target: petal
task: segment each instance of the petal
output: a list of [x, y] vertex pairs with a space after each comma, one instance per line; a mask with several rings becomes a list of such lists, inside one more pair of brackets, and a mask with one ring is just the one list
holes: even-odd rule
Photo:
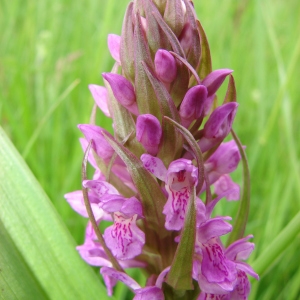
[[141, 159], [145, 168], [156, 177], [162, 181], [165, 181], [166, 179], [167, 170], [164, 165], [162, 161], [159, 158], [151, 156], [152, 155], [147, 154], [143, 154], [140, 159]]
[[88, 142], [92, 141], [92, 147], [100, 158], [101, 158], [106, 162], [110, 161], [111, 158], [114, 152], [114, 151], [103, 136], [103, 132], [105, 132], [105, 134], [110, 136], [110, 135], [107, 131], [102, 128], [98, 126], [87, 124], [79, 124], [78, 127], [81, 130], [85, 137]]
[[210, 243], [203, 244], [203, 258], [201, 267], [202, 273], [206, 278], [208, 282], [214, 283], [218, 283], [220, 285], [224, 285], [223, 288], [228, 285], [231, 286], [230, 284], [235, 281], [237, 273], [235, 263], [227, 259], [220, 245], [214, 242]]
[[121, 64], [120, 59], [120, 46], [121, 38], [119, 35], [113, 34], [108, 34], [108, 47], [112, 57], [120, 64]]
[[241, 270], [258, 280], [259, 280], [259, 277], [257, 273], [253, 270], [251, 266], [245, 263], [241, 262], [236, 262], [236, 266], [238, 270]]
[[108, 213], [112, 213], [120, 211], [121, 208], [123, 204], [126, 200], [126, 198], [120, 195], [116, 194], [105, 194], [101, 197], [100, 201], [101, 201], [100, 205], [102, 209]]
[[108, 95], [107, 90], [105, 87], [92, 84], [91, 84], [88, 86], [96, 104], [107, 117], [111, 117], [108, 107]]
[[224, 143], [223, 142], [208, 160], [207, 163], [213, 164], [215, 170], [220, 173], [223, 174], [227, 174], [233, 172], [237, 167], [241, 159], [241, 156], [238, 148], [234, 140]]
[[182, 125], [188, 128], [191, 122], [196, 119], [200, 118], [201, 115], [203, 111], [205, 102], [207, 98], [207, 90], [205, 86], [203, 85], [196, 85], [188, 90], [180, 106], [179, 113], [182, 121]]
[[[87, 218], [88, 216], [84, 202], [82, 191], [81, 190], [79, 191], [75, 191], [64, 195], [64, 196], [72, 208], [74, 210], [82, 216]], [[90, 201], [92, 210], [96, 220], [98, 221], [104, 217], [104, 213], [102, 209], [97, 205], [99, 201], [97, 197], [91, 193], [88, 193], [89, 201]]]
[[181, 158], [174, 161], [170, 163], [167, 173], [167, 180], [166, 184], [173, 190], [181, 190], [181, 189], [186, 187], [189, 189], [197, 184], [198, 176], [198, 172], [197, 168], [193, 165], [191, 160], [189, 160]]
[[106, 194], [119, 194], [115, 187], [109, 183], [105, 181], [101, 180], [86, 180], [82, 183], [85, 188], [89, 188], [90, 189], [97, 194], [98, 197], [101, 197]]
[[139, 284], [133, 279], [125, 273], [123, 272], [118, 271], [112, 268], [107, 267], [103, 267], [102, 269], [101, 267], [100, 274], [101, 272], [102, 276], [106, 276], [105, 275], [116, 279], [122, 282], [130, 288], [134, 290], [140, 289], [141, 288]]
[[197, 238], [199, 242], [205, 243], [209, 240], [213, 238], [219, 237], [228, 233], [233, 230], [232, 229], [232, 225], [231, 225], [224, 221], [225, 220], [229, 220], [232, 218], [226, 217], [215, 217], [217, 218], [210, 219], [206, 221], [207, 222], [201, 224], [197, 231]]
[[136, 135], [137, 139], [144, 147], [149, 154], [154, 156], [156, 155], [158, 151], [158, 147], [160, 143], [162, 135], [162, 129], [159, 120], [154, 116], [150, 114], [144, 114], [138, 116], [136, 124]]
[[133, 258], [140, 254], [141, 254], [143, 246], [145, 242], [145, 236], [144, 232], [139, 229], [136, 225], [136, 221], [137, 215], [130, 218], [125, 218], [125, 216], [120, 213], [114, 213], [114, 224], [106, 229], [104, 233], [104, 238], [107, 245], [117, 259], [124, 260]]
[[127, 199], [124, 201], [120, 211], [122, 213], [128, 217], [133, 217], [131, 216], [136, 215], [140, 218], [143, 217], [142, 205], [140, 201], [136, 198], [134, 197], [130, 197], [132, 198]]
[[190, 198], [190, 191], [189, 189], [185, 187], [178, 191], [170, 190], [168, 186], [166, 186], [169, 196], [167, 201], [163, 209], [163, 214], [167, 215], [166, 216], [165, 228], [169, 230], [179, 230], [183, 227], [185, 217], [187, 204]]
[[84, 244], [76, 247], [77, 250], [83, 259], [89, 264], [93, 266], [112, 266], [111, 262], [108, 259], [101, 245], [97, 242], [95, 242], [96, 238], [96, 235], [90, 222], [89, 222], [86, 228]]
[[233, 70], [227, 69], [219, 69], [212, 72], [205, 77], [202, 83], [202, 84], [206, 86], [208, 91], [208, 96], [210, 96], [214, 94], [218, 89], [221, 85], [227, 76], [233, 72]]
[[148, 286], [150, 287], [146, 287], [139, 289], [135, 290], [135, 298], [134, 296], [133, 300], [162, 300], [166, 299], [164, 297], [163, 291], [159, 288], [155, 286]]
[[157, 278], [156, 282], [156, 286], [160, 288], [162, 288], [162, 285], [164, 281], [164, 279], [166, 275], [169, 271], [171, 267], [168, 267], [166, 268], [161, 272]]
[[246, 260], [254, 249], [255, 246], [254, 243], [247, 242], [248, 239], [253, 238], [253, 235], [248, 235], [247, 237], [240, 239], [231, 244], [226, 250], [225, 253], [226, 253], [226, 257], [232, 260]]
[[176, 78], [177, 72], [177, 67], [175, 59], [169, 52], [163, 49], [160, 49], [156, 52], [154, 62], [155, 66], [155, 70], [157, 75], [160, 80], [166, 83], [170, 83]]
[[102, 275], [103, 279], [107, 289], [107, 292], [108, 296], [112, 296], [113, 294], [113, 288], [116, 284], [117, 283], [117, 279], [109, 276], [107, 275]]
[[221, 176], [220, 177], [214, 184], [215, 189], [214, 190], [216, 195], [220, 195], [229, 191], [231, 192], [229, 193], [225, 196], [228, 201], [235, 201], [240, 199], [240, 187], [237, 183], [233, 182], [231, 178], [228, 174], [225, 174]]
[[[200, 272], [198, 278], [198, 283], [200, 287], [201, 291], [207, 294], [218, 295], [223, 295], [232, 291], [234, 287], [232, 286], [225, 289], [218, 284], [209, 282], [208, 281]], [[211, 298], [213, 299], [219, 299], [217, 298]], [[207, 298], [205, 298], [204, 299], [207, 300]], [[221, 298], [220, 298], [220, 299], [224, 300]], [[203, 298], [199, 298], [202, 299], [203, 299]]]
[[231, 294], [231, 299], [237, 300], [241, 300], [248, 299], [248, 296], [250, 292], [250, 283], [245, 273], [245, 272], [239, 270], [238, 273], [236, 286], [234, 290]]

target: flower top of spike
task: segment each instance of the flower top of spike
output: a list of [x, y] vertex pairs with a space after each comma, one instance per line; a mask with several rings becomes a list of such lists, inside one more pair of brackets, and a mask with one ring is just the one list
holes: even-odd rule
[[[176, 299], [180, 294], [180, 299], [247, 299], [250, 289], [248, 275], [259, 278], [250, 266], [244, 262], [254, 248], [254, 244], [247, 241], [253, 236], [243, 237], [249, 207], [248, 186], [244, 185], [241, 197], [239, 185], [231, 180], [230, 174], [238, 167], [240, 160], [246, 160], [244, 149], [232, 128], [238, 106], [236, 100], [235, 83], [230, 69], [212, 70], [212, 66], [209, 46], [205, 33], [196, 16], [192, 1], [187, 0], [135, 0], [129, 3], [124, 19], [121, 36], [110, 34], [108, 38], [108, 48], [115, 63], [111, 72], [102, 73], [104, 87], [93, 84], [89, 87], [96, 104], [104, 114], [112, 119], [114, 133], [112, 135], [94, 123], [77, 125], [85, 137], [80, 140], [84, 153], [82, 191], [77, 191], [64, 195], [74, 210], [89, 220], [84, 244], [76, 248], [87, 263], [100, 267], [109, 295], [113, 295], [113, 288], [118, 280], [126, 284], [135, 294], [134, 299]], [[214, 208], [222, 198], [242, 201], [241, 214], [237, 216], [239, 227], [235, 229], [229, 222], [232, 218], [228, 216], [212, 217]], [[147, 278], [146, 286], [142, 287], [134, 279], [127, 275], [125, 269], [133, 267], [143, 268]], [[225, 79], [229, 77], [227, 90], [223, 101], [218, 103], [216, 94]], [[93, 178], [89, 180], [85, 177], [87, 160], [96, 169]], [[102, 233], [98, 226], [104, 220], [112, 223]], [[220, 237], [228, 234], [228, 247], [223, 246]], [[225, 141], [231, 132], [234, 139]], [[243, 174], [249, 175], [246, 167]], [[94, 111], [91, 120], [95, 120]]]

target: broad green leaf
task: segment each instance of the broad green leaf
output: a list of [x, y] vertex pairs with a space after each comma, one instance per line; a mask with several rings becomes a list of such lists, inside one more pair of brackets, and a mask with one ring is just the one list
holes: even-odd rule
[[[12, 241], [3, 224], [0, 219], [0, 264], [1, 268], [0, 273], [0, 299], [28, 299], [29, 295], [31, 295], [36, 299], [49, 299], [45, 292], [38, 281], [33, 274], [16, 247], [13, 241]], [[21, 278], [25, 278], [27, 280], [18, 280]]]
[[79, 256], [75, 248], [75, 243], [52, 204], [27, 166], [1, 128], [0, 129], [0, 208], [1, 257], [0, 264], [1, 283], [2, 293], [6, 299], [97, 299], [109, 299], [98, 277], [92, 270]]
[[300, 231], [300, 211], [294, 217], [281, 231], [277, 236], [264, 250], [252, 264], [254, 269], [261, 277], [267, 273], [276, 263], [279, 258], [288, 247], [294, 243], [298, 236]]

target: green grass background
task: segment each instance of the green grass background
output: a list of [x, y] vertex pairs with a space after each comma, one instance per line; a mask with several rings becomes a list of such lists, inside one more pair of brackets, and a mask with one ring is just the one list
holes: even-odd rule
[[[0, 123], [24, 158], [56, 207], [78, 244], [82, 242], [86, 220], [74, 213], [62, 196], [66, 193], [80, 188], [80, 178], [82, 154], [78, 139], [81, 135], [76, 127], [78, 123], [88, 123], [93, 101], [87, 87], [89, 83], [102, 84], [101, 72], [109, 72], [113, 63], [107, 48], [107, 33], [120, 34], [123, 15], [128, 2], [123, 0], [88, 0], [84, 1], [52, 0], [30, 1], [0, 0]], [[300, 33], [300, 0], [223, 0], [195, 1], [195, 7], [206, 32], [210, 43], [214, 69], [221, 68], [233, 68], [237, 89], [239, 107], [234, 127], [244, 145], [246, 145], [252, 179], [251, 196], [251, 208], [247, 232], [254, 234], [256, 249], [248, 262], [254, 261], [274, 239], [300, 209], [299, 137], [300, 119]], [[300, 235], [272, 265], [259, 282], [253, 282], [251, 299], [300, 299], [300, 271], [299, 264]], [[236, 203], [221, 203], [217, 213], [233, 213], [236, 209]], [[98, 124], [110, 130], [111, 122], [99, 113]], [[122, 286], [118, 286], [118, 300], [125, 296]], [[241, 172], [237, 171], [234, 177], [238, 181]]]

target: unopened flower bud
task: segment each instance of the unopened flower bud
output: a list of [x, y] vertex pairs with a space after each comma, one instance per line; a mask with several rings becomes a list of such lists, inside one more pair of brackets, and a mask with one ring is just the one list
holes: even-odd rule
[[233, 72], [233, 70], [227, 69], [220, 69], [212, 72], [204, 78], [202, 84], [206, 86], [208, 91], [208, 97], [214, 94], [218, 89], [224, 81], [226, 77], [227, 76]]
[[193, 37], [193, 31], [191, 26], [190, 23], [186, 23], [178, 39], [179, 39], [181, 46], [185, 53], [186, 54], [188, 53], [190, 48], [191, 48]]
[[159, 120], [154, 116], [150, 114], [146, 114], [138, 116], [136, 124], [136, 135], [137, 139], [144, 147], [149, 154], [154, 156], [156, 155], [158, 151], [158, 147], [161, 139], [162, 133], [162, 129]]
[[137, 108], [135, 92], [133, 86], [130, 81], [129, 81], [124, 77], [118, 74], [110, 73], [103, 73], [102, 75], [105, 80], [110, 84], [111, 88], [116, 99], [119, 103], [125, 107], [131, 112], [136, 115], [138, 115], [138, 108]]
[[197, 119], [201, 116], [204, 106], [205, 101], [207, 98], [207, 88], [203, 85], [196, 85], [188, 90], [181, 104], [180, 108], [179, 113], [181, 117], [181, 122], [183, 126], [188, 127], [193, 120]]
[[89, 84], [89, 89], [97, 105], [106, 116], [110, 117], [110, 113], [108, 107], [108, 96], [107, 89], [104, 87], [92, 84], [90, 86]]
[[155, 69], [156, 73], [160, 80], [164, 82], [165, 83], [170, 83], [176, 78], [177, 72], [177, 67], [175, 59], [168, 51], [161, 49], [160, 49], [156, 52], [154, 61], [155, 65]]

